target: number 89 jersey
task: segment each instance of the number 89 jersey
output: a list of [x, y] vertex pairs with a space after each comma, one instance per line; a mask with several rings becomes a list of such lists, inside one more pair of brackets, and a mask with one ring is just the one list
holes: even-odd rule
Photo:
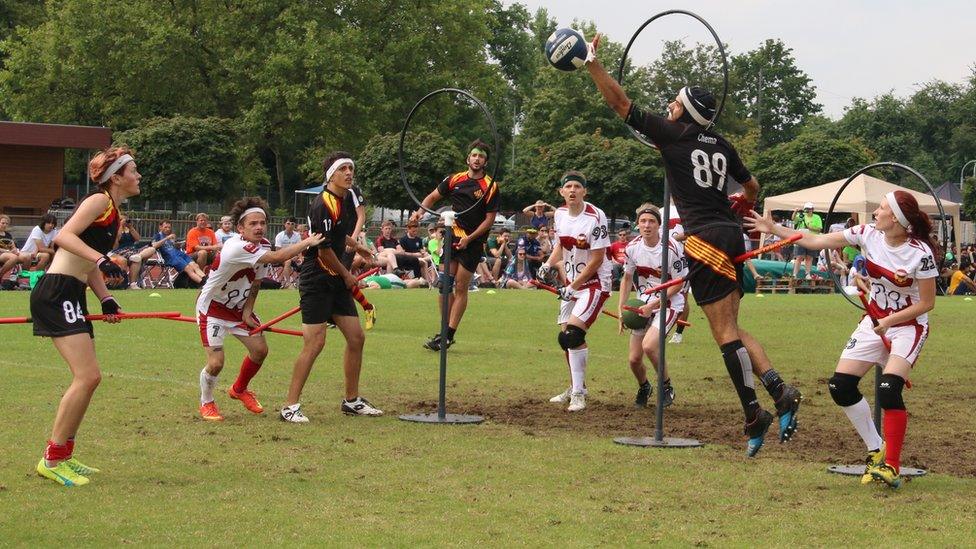
[[258, 264], [258, 259], [271, 250], [271, 243], [264, 239], [259, 243], [246, 242], [238, 235], [228, 239], [215, 259], [210, 273], [197, 301], [197, 311], [212, 318], [230, 321], [243, 321], [243, 305], [249, 295], [252, 281], [266, 277], [270, 266], [265, 263]]
[[575, 217], [571, 216], [567, 207], [563, 206], [557, 209], [554, 215], [554, 227], [563, 251], [562, 256], [566, 277], [569, 282], [574, 282], [594, 254], [600, 254], [603, 260], [595, 275], [589, 280], [580, 285], [580, 289], [591, 287], [607, 292], [611, 291], [611, 263], [606, 251], [610, 245], [606, 217], [603, 211], [588, 202], [584, 202], [583, 211]]
[[[871, 224], [852, 227], [845, 230], [843, 234], [852, 245], [859, 246], [866, 261], [866, 269], [871, 282], [871, 293], [870, 300], [877, 308], [879, 317], [885, 317], [920, 301], [920, 294], [917, 279], [935, 278], [938, 274], [932, 251], [926, 243], [910, 238], [902, 245], [892, 248], [885, 241], [884, 233]], [[927, 324], [927, 312], [914, 319], [917, 324]]]

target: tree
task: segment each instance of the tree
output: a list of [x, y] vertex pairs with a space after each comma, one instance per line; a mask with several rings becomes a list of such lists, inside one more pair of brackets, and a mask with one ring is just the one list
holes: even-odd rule
[[976, 177], [967, 177], [963, 183], [963, 214], [970, 220], [976, 219]]
[[[367, 143], [357, 161], [356, 178], [366, 197], [375, 205], [400, 209], [415, 209], [416, 205], [403, 187], [399, 169], [398, 156], [400, 133], [390, 133], [375, 136]], [[422, 200], [446, 175], [466, 169], [464, 163], [465, 151], [461, 148], [467, 143], [459, 143], [432, 132], [410, 132], [404, 144], [405, 168], [408, 182], [418, 200]]]
[[862, 143], [856, 140], [833, 139], [816, 132], [802, 133], [794, 140], [777, 145], [758, 154], [752, 171], [762, 186], [761, 197], [771, 196], [815, 186], [827, 182], [848, 177], [851, 173], [876, 160], [875, 154]]
[[150, 119], [141, 127], [116, 134], [116, 142], [132, 148], [142, 176], [141, 195], [145, 198], [166, 200], [172, 202], [172, 216], [176, 216], [178, 202], [190, 199], [205, 201], [222, 200], [239, 193], [242, 176], [241, 160], [236, 153], [235, 133], [228, 120], [213, 118], [201, 119], [195, 118], [175, 117]]

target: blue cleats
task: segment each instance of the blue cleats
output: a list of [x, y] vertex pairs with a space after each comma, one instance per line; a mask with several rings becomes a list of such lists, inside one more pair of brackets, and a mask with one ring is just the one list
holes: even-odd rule
[[745, 433], [749, 438], [747, 444], [747, 457], [755, 457], [764, 444], [765, 438], [769, 428], [773, 421], [773, 415], [766, 411], [760, 409], [753, 420], [745, 426]]
[[784, 384], [780, 397], [775, 403], [779, 420], [779, 426], [780, 442], [783, 443], [789, 441], [797, 429], [797, 414], [802, 398], [802, 394], [794, 387], [788, 384]]

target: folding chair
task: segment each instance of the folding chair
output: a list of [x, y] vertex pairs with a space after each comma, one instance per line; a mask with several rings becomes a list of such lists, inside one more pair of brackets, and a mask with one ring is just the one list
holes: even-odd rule
[[143, 288], [147, 289], [168, 288], [174, 288], [173, 282], [178, 274], [174, 268], [166, 266], [160, 254], [158, 252], [150, 258], [144, 261], [141, 275]]

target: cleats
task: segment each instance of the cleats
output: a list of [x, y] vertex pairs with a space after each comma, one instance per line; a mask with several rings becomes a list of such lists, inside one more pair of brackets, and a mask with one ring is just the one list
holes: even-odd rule
[[899, 473], [890, 465], [886, 463], [882, 463], [882, 464], [872, 469], [870, 473], [873, 479], [883, 482], [892, 488], [896, 489], [900, 487], [901, 483], [901, 479]]
[[205, 404], [200, 407], [200, 414], [203, 419], [209, 421], [223, 421], [224, 418], [219, 411], [215, 402], [213, 401]]
[[797, 415], [800, 404], [802, 400], [802, 394], [794, 387], [788, 384], [784, 384], [779, 399], [777, 399], [775, 404], [779, 418], [779, 428], [780, 442], [783, 443], [789, 441], [797, 429]]
[[885, 451], [884, 445], [882, 443], [881, 449], [869, 452], [865, 461], [866, 464], [865, 471], [860, 480], [861, 484], [869, 484], [875, 480], [871, 472], [884, 463]]
[[364, 310], [364, 324], [365, 330], [371, 330], [375, 326], [376, 320], [376, 315], [375, 308], [373, 308]]
[[645, 408], [647, 407], [649, 398], [653, 392], [652, 386], [649, 381], [646, 381], [640, 385], [635, 399], [635, 407], [639, 409]]
[[77, 474], [86, 477], [101, 471], [96, 468], [88, 466], [80, 462], [76, 458], [72, 457], [62, 462]]
[[282, 407], [280, 414], [281, 420], [292, 423], [309, 423], [309, 419], [302, 413], [300, 402], [292, 405]]
[[575, 392], [570, 394], [569, 405], [567, 411], [571, 412], [575, 412], [583, 410], [586, 406], [586, 396], [584, 392]]
[[674, 333], [668, 342], [674, 344], [679, 344], [682, 342], [683, 338], [683, 334], [679, 333]]
[[69, 467], [66, 461], [62, 461], [52, 468], [47, 467], [43, 458], [38, 463], [36, 467], [36, 472], [41, 476], [52, 480], [63, 486], [68, 487], [81, 486], [89, 483], [89, 479], [86, 477], [77, 473]]
[[[429, 339], [424, 345], [424, 347], [430, 350], [435, 351], [440, 351], [442, 346], [442, 340], [440, 334], [437, 334]], [[446, 344], [446, 348], [448, 348], [455, 343], [455, 339], [448, 339]]]
[[566, 404], [570, 401], [570, 397], [572, 392], [571, 388], [567, 388], [565, 391], [550, 398], [548, 402], [562, 404]]
[[762, 447], [769, 428], [773, 421], [773, 415], [767, 411], [760, 409], [753, 420], [745, 426], [745, 434], [749, 437], [747, 443], [747, 457], [754, 457]]
[[246, 390], [240, 393], [236, 393], [232, 385], [228, 390], [228, 395], [233, 399], [240, 400], [247, 410], [255, 414], [261, 414], [265, 411], [262, 406], [256, 398], [254, 391]]
[[672, 384], [669, 382], [664, 385], [663, 390], [663, 407], [666, 408], [672, 405], [674, 401], [675, 397], [675, 392]]
[[349, 415], [370, 416], [379, 416], [383, 415], [383, 411], [373, 406], [365, 399], [361, 397], [358, 397], [350, 401], [344, 399], [341, 404], [340, 408], [343, 414]]

